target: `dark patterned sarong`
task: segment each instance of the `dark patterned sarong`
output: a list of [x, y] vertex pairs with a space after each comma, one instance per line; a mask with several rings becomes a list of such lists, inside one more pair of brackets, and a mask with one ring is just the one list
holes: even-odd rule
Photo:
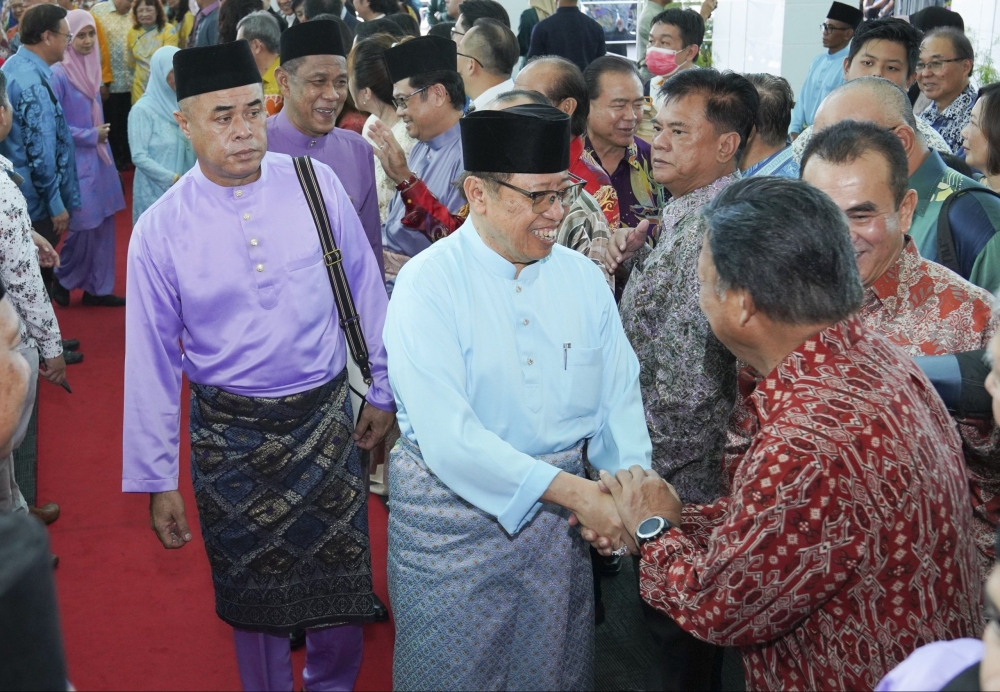
[[[429, 471], [417, 446], [402, 436], [391, 452], [389, 478], [390, 498], [388, 576], [390, 598], [395, 618], [396, 634], [393, 664], [393, 687], [398, 690], [593, 690], [594, 622], [592, 570], [588, 545], [567, 522], [568, 511], [547, 503], [516, 536], [510, 537], [493, 517], [463, 500]], [[571, 450], [536, 457], [569, 473], [583, 476], [582, 443]]]
[[278, 399], [250, 398], [192, 383], [190, 423], [193, 483], [202, 530], [212, 571], [218, 617], [239, 629], [282, 635], [301, 628], [371, 621], [374, 616], [365, 476], [352, 436], [353, 428], [346, 372], [324, 386]]

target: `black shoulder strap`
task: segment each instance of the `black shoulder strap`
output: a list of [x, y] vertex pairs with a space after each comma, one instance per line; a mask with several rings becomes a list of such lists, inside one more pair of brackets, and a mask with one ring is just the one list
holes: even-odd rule
[[345, 334], [348, 347], [363, 376], [366, 383], [370, 385], [372, 381], [367, 346], [345, 272], [343, 268], [341, 251], [337, 248], [325, 204], [313, 167], [311, 160], [308, 156], [300, 156], [293, 159], [300, 183], [310, 208], [319, 237], [335, 300], [341, 318], [340, 324]]
[[938, 263], [967, 278], [961, 267], [955, 242], [950, 223], [949, 216], [951, 205], [960, 197], [970, 193], [981, 193], [1000, 198], [1000, 194], [990, 189], [983, 187], [959, 189], [945, 200], [940, 210], [937, 225], [937, 235]]
[[981, 689], [980, 684], [980, 663], [978, 662], [962, 671], [942, 688], [942, 692], [977, 692]]

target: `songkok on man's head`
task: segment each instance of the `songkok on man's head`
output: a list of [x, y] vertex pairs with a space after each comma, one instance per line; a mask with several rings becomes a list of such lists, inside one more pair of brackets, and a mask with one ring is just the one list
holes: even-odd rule
[[385, 52], [385, 60], [393, 83], [421, 74], [444, 70], [457, 72], [457, 46], [454, 41], [442, 37], [429, 35], [412, 39], [392, 47]]
[[843, 22], [849, 25], [852, 29], [856, 29], [864, 19], [864, 15], [862, 11], [856, 7], [840, 2], [834, 1], [827, 15], [827, 19]]
[[229, 43], [211, 46], [188, 48], [174, 53], [173, 62], [177, 101], [181, 101], [187, 98], [205, 93], [263, 83], [248, 41], [242, 40]]
[[313, 55], [334, 55], [343, 57], [347, 56], [337, 23], [331, 20], [314, 20], [307, 22], [296, 24], [281, 33], [280, 40], [280, 62], [284, 64], [292, 60]]
[[563, 172], [569, 168], [571, 118], [565, 113], [549, 105], [525, 104], [502, 110], [485, 110], [473, 112], [460, 120], [465, 171], [499, 173], [546, 174]]

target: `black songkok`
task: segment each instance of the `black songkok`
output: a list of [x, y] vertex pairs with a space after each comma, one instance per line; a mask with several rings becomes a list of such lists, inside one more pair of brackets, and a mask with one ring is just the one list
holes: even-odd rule
[[280, 34], [280, 63], [284, 64], [292, 60], [313, 55], [334, 55], [344, 57], [347, 56], [337, 23], [331, 20], [315, 20], [293, 25]]
[[443, 37], [427, 35], [410, 40], [392, 47], [385, 52], [385, 60], [393, 83], [421, 74], [444, 70], [457, 72], [457, 46], [454, 41]]
[[840, 2], [834, 1], [827, 15], [827, 19], [843, 22], [849, 25], [856, 30], [864, 18], [863, 12], [856, 7]]
[[205, 93], [239, 87], [262, 82], [249, 42], [243, 40], [211, 46], [188, 48], [174, 53], [173, 62], [177, 100], [181, 101], [187, 98]]
[[551, 106], [535, 104], [526, 104], [503, 110], [486, 110], [473, 112], [460, 120], [465, 171], [497, 173], [546, 174], [566, 171], [569, 167], [571, 130], [570, 117], [565, 113]]

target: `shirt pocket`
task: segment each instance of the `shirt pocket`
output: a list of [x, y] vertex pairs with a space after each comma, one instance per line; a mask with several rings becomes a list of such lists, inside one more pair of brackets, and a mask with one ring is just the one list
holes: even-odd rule
[[308, 256], [288, 261], [286, 268], [287, 272], [292, 272], [311, 267], [319, 263], [322, 259], [322, 255], [318, 253], [315, 253]]
[[569, 347], [561, 355], [564, 359], [564, 385], [562, 389], [562, 399], [566, 415], [574, 417], [582, 417], [595, 415], [599, 405], [603, 380], [603, 348], [577, 348]]

